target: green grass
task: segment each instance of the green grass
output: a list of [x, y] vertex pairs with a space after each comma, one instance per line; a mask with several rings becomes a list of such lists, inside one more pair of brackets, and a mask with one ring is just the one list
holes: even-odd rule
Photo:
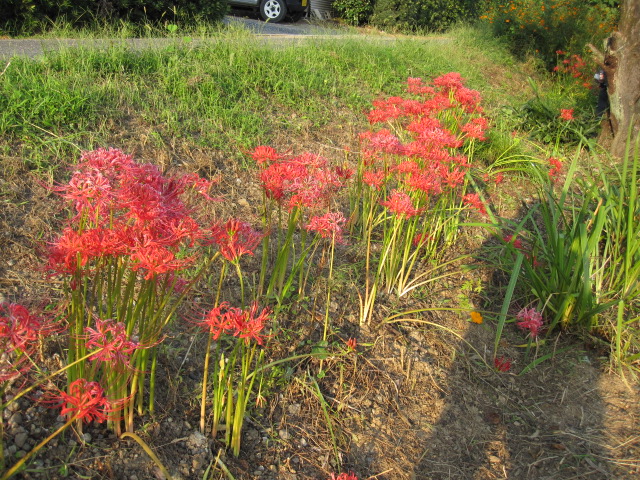
[[451, 71], [459, 71], [471, 87], [486, 92], [486, 104], [504, 102], [506, 98], [488, 87], [496, 80], [486, 73], [500, 58], [508, 70], [508, 55], [488, 46], [489, 40], [477, 41], [470, 30], [458, 29], [446, 38], [420, 37], [389, 41], [375, 37], [282, 42], [272, 45], [243, 31], [235, 30], [194, 40], [177, 39], [170, 46], [133, 52], [121, 44], [102, 49], [92, 48], [65, 49], [36, 60], [13, 58], [0, 79], [0, 151], [10, 151], [32, 165], [53, 167], [74, 159], [78, 150], [106, 146], [127, 147], [122, 142], [127, 133], [137, 138], [142, 134], [160, 148], [180, 144], [193, 148], [217, 150], [225, 158], [239, 158], [243, 150], [261, 143], [271, 143], [284, 136], [295, 139], [314, 131], [367, 128], [363, 114], [378, 96], [402, 93], [402, 82], [409, 76], [431, 77]]

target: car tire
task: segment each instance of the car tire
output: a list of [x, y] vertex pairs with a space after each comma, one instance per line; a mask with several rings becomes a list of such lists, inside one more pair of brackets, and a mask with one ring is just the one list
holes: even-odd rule
[[282, 21], [287, 14], [287, 10], [286, 5], [284, 0], [262, 0], [260, 7], [260, 14], [263, 20], [270, 22], [276, 23]]

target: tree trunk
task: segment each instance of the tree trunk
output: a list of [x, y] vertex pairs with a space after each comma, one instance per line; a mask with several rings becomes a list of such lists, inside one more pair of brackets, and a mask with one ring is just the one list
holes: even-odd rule
[[633, 124], [632, 138], [636, 137], [640, 130], [640, 0], [623, 0], [621, 4], [621, 13], [618, 31], [614, 32], [605, 42], [604, 69], [608, 83], [608, 91], [610, 106], [610, 129], [613, 136], [610, 151], [615, 157], [621, 157], [624, 153], [627, 136], [631, 124]]

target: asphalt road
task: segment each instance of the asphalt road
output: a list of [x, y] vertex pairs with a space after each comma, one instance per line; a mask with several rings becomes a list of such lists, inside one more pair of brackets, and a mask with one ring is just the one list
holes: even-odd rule
[[[113, 45], [125, 44], [133, 50], [163, 47], [182, 40], [179, 35], [177, 39], [169, 38], [95, 39], [0, 39], [0, 59], [6, 61], [15, 56], [37, 57], [46, 51], [79, 46], [107, 47]], [[228, 25], [238, 25], [258, 35], [268, 37], [272, 39], [307, 38], [344, 35], [346, 30], [335, 27], [326, 27], [305, 19], [294, 22], [287, 20], [278, 24], [264, 22], [256, 15], [248, 11], [233, 11], [234, 15], [225, 16], [223, 22]], [[192, 45], [209, 40], [191, 39]]]

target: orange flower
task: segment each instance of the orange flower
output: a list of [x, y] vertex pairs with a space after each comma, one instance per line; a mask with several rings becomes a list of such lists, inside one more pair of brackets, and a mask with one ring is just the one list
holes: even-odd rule
[[471, 313], [470, 311], [471, 321], [474, 323], [478, 324], [482, 324], [483, 322], [483, 318], [480, 312], [472, 311]]

